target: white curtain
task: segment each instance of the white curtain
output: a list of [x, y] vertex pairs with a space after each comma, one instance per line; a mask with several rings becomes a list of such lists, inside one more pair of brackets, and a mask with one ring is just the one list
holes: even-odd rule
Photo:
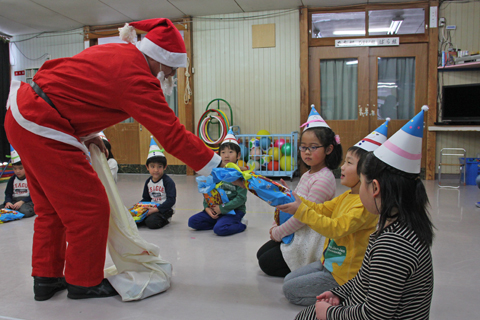
[[332, 60], [320, 60], [321, 92], [321, 115], [326, 121], [331, 120], [354, 120], [358, 118], [357, 102], [358, 94], [358, 76], [357, 59], [336, 59]]

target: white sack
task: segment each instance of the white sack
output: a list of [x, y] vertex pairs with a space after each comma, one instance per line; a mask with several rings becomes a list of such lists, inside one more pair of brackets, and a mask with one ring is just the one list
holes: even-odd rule
[[119, 195], [117, 187], [114, 181], [106, 159], [97, 146], [91, 144], [90, 149], [92, 164], [104, 186], [110, 203], [110, 217], [108, 239], [108, 250], [115, 265], [104, 270], [105, 276], [120, 295], [123, 301], [139, 300], [166, 291], [170, 286], [170, 281], [172, 273], [172, 266], [168, 261], [162, 260], [159, 254], [159, 248], [155, 245], [147, 242], [140, 236], [136, 225], [129, 211], [124, 205]]

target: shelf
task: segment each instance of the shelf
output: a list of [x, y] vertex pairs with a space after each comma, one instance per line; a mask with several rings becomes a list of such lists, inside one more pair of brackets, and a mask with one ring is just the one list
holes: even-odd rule
[[430, 126], [428, 127], [428, 131], [475, 131], [480, 131], [480, 126], [470, 125], [471, 126], [459, 125], [446, 125], [442, 126]]
[[441, 72], [446, 71], [444, 72], [451, 71], [465, 71], [469, 70], [480, 69], [480, 61], [476, 61], [478, 62], [461, 63], [463, 64], [452, 65], [443, 67], [438, 67], [438, 71]]

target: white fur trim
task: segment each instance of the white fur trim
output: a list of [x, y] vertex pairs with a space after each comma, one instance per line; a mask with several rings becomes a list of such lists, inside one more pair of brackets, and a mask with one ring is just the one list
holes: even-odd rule
[[162, 48], [147, 38], [143, 38], [140, 42], [137, 43], [137, 48], [142, 52], [156, 61], [166, 66], [173, 67], [186, 67], [187, 63], [187, 57], [186, 53], [178, 53], [170, 52]]
[[17, 92], [20, 87], [21, 83], [20, 81], [13, 80], [11, 84], [9, 99], [10, 104], [10, 108], [13, 116], [17, 123], [26, 130], [40, 136], [71, 145], [78, 148], [88, 156], [88, 151], [84, 144], [80, 143], [76, 138], [72, 136], [51, 128], [45, 127], [37, 124], [24, 118], [19, 111], [17, 103]]
[[125, 26], [121, 28], [118, 28], [119, 32], [120, 39], [129, 43], [133, 43], [136, 42], [137, 35], [136, 34], [135, 28], [131, 26], [127, 23], [125, 23]]
[[205, 176], [207, 176], [211, 174], [212, 169], [217, 168], [221, 161], [221, 157], [217, 154], [215, 152], [211, 160], [203, 168], [196, 172], [199, 174]]

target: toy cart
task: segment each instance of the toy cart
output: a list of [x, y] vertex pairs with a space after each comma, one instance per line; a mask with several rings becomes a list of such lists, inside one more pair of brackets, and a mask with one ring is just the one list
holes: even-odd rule
[[239, 165], [251, 167], [255, 166], [254, 173], [269, 177], [288, 177], [292, 180], [295, 173], [298, 167], [297, 159], [298, 151], [298, 132], [295, 131], [290, 134], [273, 134], [269, 135], [243, 134], [236, 135], [239, 142], [242, 154], [240, 158], [243, 163], [239, 161]]

